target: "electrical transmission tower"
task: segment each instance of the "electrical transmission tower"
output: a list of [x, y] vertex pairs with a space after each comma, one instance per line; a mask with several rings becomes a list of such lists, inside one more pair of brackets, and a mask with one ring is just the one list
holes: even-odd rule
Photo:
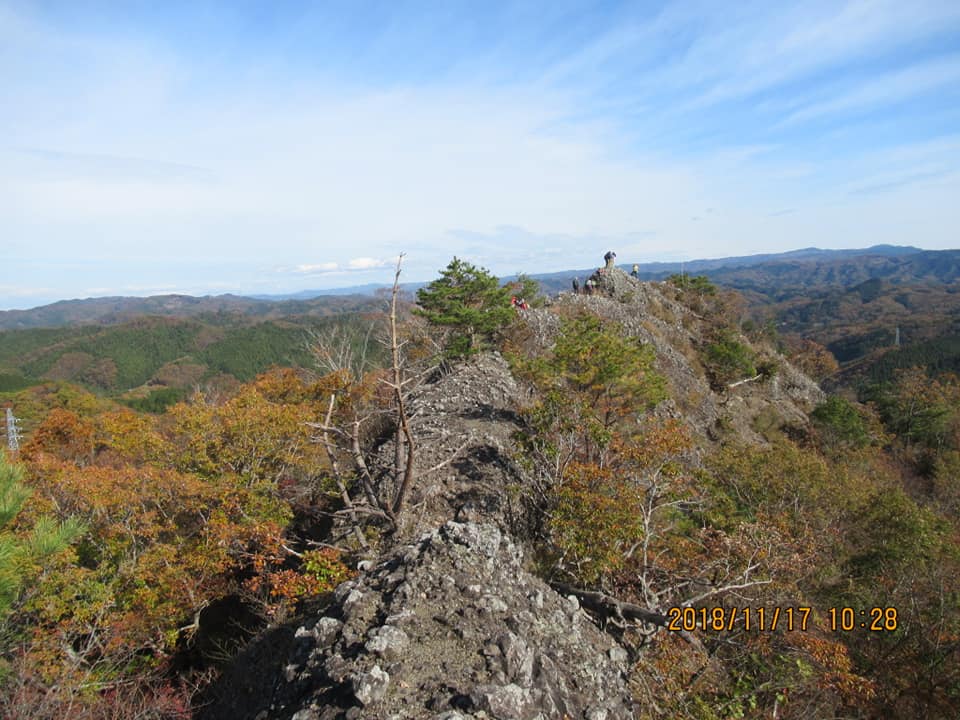
[[17, 426], [17, 418], [14, 416], [12, 408], [8, 407], [6, 410], [6, 429], [8, 448], [12, 451], [16, 452], [19, 448], [19, 434]]

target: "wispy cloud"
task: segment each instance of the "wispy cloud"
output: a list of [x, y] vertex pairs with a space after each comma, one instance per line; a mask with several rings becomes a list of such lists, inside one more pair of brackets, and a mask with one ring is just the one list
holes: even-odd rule
[[725, 22], [726, 6], [716, 6], [710, 17], [710, 31], [700, 35], [692, 50], [676, 69], [694, 78], [693, 71], [705, 71], [706, 77], [715, 78], [698, 100], [705, 104], [750, 96], [793, 83], [833, 67], [840, 67], [852, 61], [863, 62], [897, 50], [931, 34], [946, 32], [960, 25], [960, 10], [956, 4], [922, 0], [908, 5], [890, 0], [854, 0], [845, 2], [817, 2], [786, 6], [778, 4], [741, 6], [737, 22]]
[[932, 170], [921, 172], [912, 172], [905, 174], [897, 174], [885, 180], [874, 180], [866, 184], [862, 184], [849, 191], [849, 195], [871, 195], [889, 191], [923, 182], [945, 178], [958, 173], [943, 170]]
[[867, 82], [830, 99], [811, 103], [787, 116], [780, 125], [787, 126], [835, 115], [856, 112], [862, 112], [902, 102], [943, 88], [960, 84], [960, 56], [955, 55], [870, 78]]

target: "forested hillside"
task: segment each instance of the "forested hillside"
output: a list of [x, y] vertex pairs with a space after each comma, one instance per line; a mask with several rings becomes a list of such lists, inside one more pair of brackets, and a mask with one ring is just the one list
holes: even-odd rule
[[[896, 346], [922, 356], [938, 367], [956, 367], [960, 360], [949, 350], [958, 338], [957, 318], [960, 313], [960, 251], [925, 251], [914, 247], [879, 246], [855, 250], [825, 250], [810, 248], [784, 253], [670, 263], [640, 263], [637, 278], [662, 281], [674, 274], [703, 275], [716, 284], [739, 291], [747, 301], [753, 323], [771, 323], [795, 345], [809, 340], [825, 347], [846, 370], [835, 382], [855, 385], [869, 372], [879, 355]], [[332, 315], [375, 311], [384, 301], [373, 296], [377, 286], [356, 287], [356, 294], [326, 294], [321, 291], [305, 291], [301, 297], [251, 298], [228, 295], [200, 298], [174, 295], [145, 298], [105, 298], [65, 301], [29, 310], [0, 312], [0, 329], [36, 328], [38, 332], [15, 336], [0, 335], [0, 389], [17, 387], [51, 370], [17, 360], [20, 354], [80, 333], [79, 326], [98, 327], [130, 323], [143, 316], [190, 319], [220, 327], [270, 320], [283, 324], [310, 322]], [[76, 377], [89, 388], [110, 386], [111, 366], [85, 364], [82, 357], [68, 357], [53, 373]], [[569, 290], [574, 277], [585, 278], [592, 270], [532, 275], [548, 294]], [[404, 286], [410, 292], [422, 285], [418, 283]], [[900, 362], [888, 358], [883, 367]], [[254, 373], [267, 366], [257, 364]]]
[[810, 258], [789, 262], [764, 263], [742, 268], [724, 268], [706, 273], [714, 283], [737, 289], [746, 299], [753, 322], [759, 325], [770, 323], [794, 351], [805, 341], [825, 347], [838, 362], [842, 371], [829, 379], [828, 385], [858, 388], [865, 383], [890, 376], [892, 368], [918, 365], [938, 370], [956, 370], [960, 365], [956, 349], [960, 329], [960, 251], [921, 251], [899, 254], [864, 254], [856, 257], [827, 260]]
[[[960, 486], [960, 380], [946, 372], [931, 380], [923, 368], [894, 371], [867, 404], [823, 392], [797, 365], [819, 366], [815, 352], [781, 354], [782, 338], [755, 321], [741, 296], [689, 275], [646, 284], [613, 267], [598, 275], [594, 293], [544, 300], [528, 278], [505, 288], [481, 268], [456, 260], [409, 305], [398, 298], [369, 334], [354, 317], [315, 334], [299, 365], [256, 373], [256, 364], [274, 359], [285, 332], [306, 332], [296, 323], [231, 326], [157, 318], [113, 327], [17, 333], [21, 361], [40, 374], [112, 360], [114, 388], [189, 373], [231, 373], [236, 383], [204, 386], [158, 413], [141, 412], [63, 378], [3, 394], [19, 416], [31, 418], [19, 450], [0, 464], [0, 591], [3, 715], [12, 718], [234, 718], [459, 717], [762, 718], [953, 718], [960, 689]], [[127, 343], [160, 357], [150, 366]], [[512, 309], [509, 297], [522, 294], [529, 307]]]
[[196, 387], [204, 385], [234, 387], [273, 366], [310, 367], [316, 362], [311, 351], [311, 335], [342, 331], [356, 335], [356, 342], [362, 343], [371, 323], [360, 315], [346, 314], [335, 317], [298, 316], [280, 320], [256, 321], [234, 316], [208, 316], [196, 319], [148, 317], [113, 325], [0, 331], [0, 393], [18, 390], [37, 384], [68, 381], [96, 393], [119, 399], [141, 409], [160, 410], [185, 396]]
[[714, 281], [744, 291], [756, 290], [772, 299], [780, 299], [802, 292], [814, 292], [825, 286], [852, 286], [872, 280], [879, 280], [898, 285], [912, 285], [928, 283], [947, 284], [960, 280], [960, 250], [920, 251], [905, 253], [891, 253], [878, 248], [875, 253], [868, 249], [854, 254], [835, 257], [814, 255], [793, 260], [768, 261], [748, 266], [728, 266], [703, 272]]
[[88, 325], [107, 325], [127, 322], [142, 316], [152, 316], [176, 318], [205, 318], [244, 317], [264, 319], [281, 319], [289, 316], [304, 315], [323, 317], [344, 313], [368, 311], [382, 304], [370, 295], [333, 295], [297, 300], [275, 301], [230, 295], [196, 297], [184, 295], [161, 295], [143, 298], [135, 297], [113, 297], [66, 300], [27, 310], [14, 310], [0, 311], [0, 330]]
[[[862, 249], [832, 250], [809, 248], [782, 253], [674, 262], [637, 263], [637, 278], [643, 280], [662, 280], [674, 274], [704, 275], [719, 284], [746, 292], [756, 291], [771, 299], [779, 299], [781, 293], [791, 295], [802, 289], [812, 294], [826, 286], [850, 286], [875, 278], [898, 284], [911, 284], [927, 282], [950, 283], [960, 278], [960, 250], [927, 251], [912, 247], [882, 245]], [[554, 292], [569, 289], [572, 276], [584, 277], [594, 270], [588, 269], [533, 275], [547, 291]], [[633, 264], [629, 257], [621, 257], [619, 267], [629, 272]]]

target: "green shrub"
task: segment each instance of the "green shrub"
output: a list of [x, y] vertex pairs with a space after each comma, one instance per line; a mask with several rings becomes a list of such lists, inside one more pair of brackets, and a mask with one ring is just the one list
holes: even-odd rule
[[737, 380], [753, 376], [757, 374], [755, 353], [746, 345], [740, 341], [732, 331], [724, 330], [718, 336], [715, 342], [711, 343], [704, 348], [703, 357], [704, 364], [714, 385], [721, 387]]
[[702, 295], [712, 295], [716, 294], [717, 290], [716, 286], [704, 275], [693, 276], [677, 274], [673, 274], [667, 278], [667, 281], [682, 290], [689, 291]]
[[857, 447], [862, 447], [870, 443], [870, 437], [865, 421], [852, 403], [840, 396], [831, 396], [826, 401], [815, 408], [810, 417], [826, 443], [833, 445], [845, 445]]

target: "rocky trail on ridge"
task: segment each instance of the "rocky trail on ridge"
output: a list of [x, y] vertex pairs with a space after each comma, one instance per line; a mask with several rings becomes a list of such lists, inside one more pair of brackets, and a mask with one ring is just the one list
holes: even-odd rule
[[592, 623], [574, 599], [564, 599], [523, 569], [523, 553], [493, 525], [449, 522], [415, 542], [395, 549], [371, 571], [339, 587], [332, 612], [297, 631], [292, 663], [288, 664], [271, 708], [256, 716], [263, 719], [328, 720], [335, 718], [500, 718], [507, 720], [562, 717], [613, 720], [632, 717], [625, 680], [627, 653]]
[[[359, 576], [340, 586], [322, 616], [274, 632], [270, 639], [254, 641], [226, 673], [211, 704], [199, 716], [205, 720], [338, 720], [351, 718], [533, 720], [559, 719], [618, 720], [635, 716], [628, 684], [628, 653], [594, 623], [573, 597], [563, 597], [532, 573], [521, 545], [529, 519], [519, 498], [525, 477], [515, 459], [511, 437], [522, 426], [517, 410], [529, 399], [502, 357], [490, 352], [414, 390], [409, 402], [411, 425], [418, 441], [417, 478], [396, 543], [379, 557], [365, 562]], [[754, 428], [757, 416], [774, 414], [784, 424], [806, 422], [806, 412], [824, 396], [818, 387], [781, 357], [778, 377], [722, 392], [712, 390], [695, 358], [698, 327], [689, 310], [670, 297], [658, 283], [640, 283], [619, 270], [611, 274], [605, 296], [561, 295], [549, 308], [525, 312], [530, 341], [534, 348], [549, 348], [560, 329], [559, 308], [590, 310], [655, 347], [657, 369], [667, 377], [671, 398], [656, 413], [688, 421], [701, 443], [712, 443], [716, 426], [725, 423], [755, 442], [764, 442]], [[386, 464], [394, 449], [389, 439], [376, 450]]]

